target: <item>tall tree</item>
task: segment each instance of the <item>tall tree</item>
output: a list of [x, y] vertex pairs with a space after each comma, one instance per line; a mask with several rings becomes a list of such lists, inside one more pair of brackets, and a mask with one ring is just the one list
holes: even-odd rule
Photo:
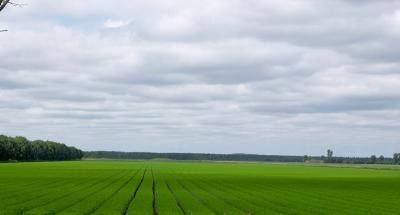
[[327, 156], [328, 158], [332, 158], [333, 156], [333, 151], [329, 149], [327, 151]]
[[370, 158], [370, 163], [375, 164], [377, 161], [377, 157], [374, 155], [373, 154]]
[[327, 156], [325, 160], [323, 161], [329, 163], [333, 162], [333, 151], [330, 149], [328, 149], [327, 152]]
[[393, 161], [395, 164], [399, 164], [400, 162], [400, 153], [394, 153], [393, 157]]

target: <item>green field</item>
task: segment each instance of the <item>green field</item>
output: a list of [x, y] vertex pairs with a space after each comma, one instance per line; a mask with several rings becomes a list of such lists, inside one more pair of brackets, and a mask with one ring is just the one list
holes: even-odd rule
[[143, 161], [78, 161], [70, 162], [0, 163], [0, 214], [80, 214], [113, 215], [136, 214], [140, 215], [199, 214], [317, 214], [400, 214], [400, 170], [370, 166], [365, 168], [347, 166], [343, 168], [335, 166], [314, 166], [286, 164], [248, 163], [144, 161]]

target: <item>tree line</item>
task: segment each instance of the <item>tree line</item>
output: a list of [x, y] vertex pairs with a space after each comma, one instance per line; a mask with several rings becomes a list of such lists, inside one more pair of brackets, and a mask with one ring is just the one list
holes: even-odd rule
[[393, 157], [392, 158], [388, 158], [381, 155], [378, 158], [376, 155], [372, 155], [369, 157], [339, 157], [333, 156], [333, 151], [329, 149], [328, 148], [326, 156], [316, 157], [315, 157], [304, 155], [304, 162], [314, 162], [318, 161], [326, 163], [337, 163], [358, 164], [400, 164], [400, 153], [394, 153]]
[[84, 152], [74, 147], [69, 147], [64, 144], [51, 141], [47, 141], [39, 140], [31, 141], [22, 136], [12, 137], [0, 135], [0, 161], [7, 161], [11, 160], [22, 161], [50, 161], [73, 160], [78, 160], [83, 158], [106, 159], [139, 159], [143, 160], [150, 159], [192, 160], [230, 161], [249, 161], [272, 162], [284, 162], [337, 163], [360, 164], [400, 164], [400, 153], [395, 153], [392, 158], [386, 158], [382, 155], [378, 157], [374, 155], [370, 157], [337, 157], [333, 156], [333, 151], [329, 149], [326, 155], [320, 156], [306, 156], [267, 155], [249, 154], [221, 154], [199, 153], [161, 153], [139, 152], [98, 151], [94, 151]]
[[15, 160], [18, 161], [50, 161], [73, 160], [77, 160], [83, 158], [84, 152], [74, 147], [69, 147], [64, 144], [51, 141], [47, 141], [39, 140], [31, 141], [24, 137], [20, 136], [15, 137], [11, 137], [3, 135], [0, 135], [0, 160], [3, 161]]
[[303, 162], [303, 156], [295, 156], [273, 155], [267, 155], [245, 154], [218, 154], [196, 153], [161, 153], [139, 152], [129, 152], [107, 151], [91, 151], [89, 152], [85, 152], [85, 158], [123, 159], [140, 159], [144, 160], [151, 159], [160, 159], [183, 160], [204, 160], [227, 161], [254, 161], [277, 162]]
[[241, 154], [218, 154], [196, 153], [161, 153], [139, 152], [129, 152], [107, 151], [90, 151], [84, 153], [84, 158], [101, 159], [137, 159], [141, 160], [156, 159], [187, 160], [200, 160], [223, 161], [245, 161], [268, 162], [299, 162], [322, 163], [336, 163], [359, 164], [400, 164], [400, 153], [396, 153], [393, 158], [386, 158], [382, 156], [376, 157], [377, 156], [365, 157], [335, 157], [332, 150], [328, 150], [327, 155], [319, 156], [296, 156], [274, 155]]

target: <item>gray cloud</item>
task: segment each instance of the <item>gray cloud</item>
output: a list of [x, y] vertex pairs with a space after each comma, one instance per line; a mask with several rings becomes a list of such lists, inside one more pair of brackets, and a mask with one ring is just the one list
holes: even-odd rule
[[277, 154], [321, 154], [329, 147], [344, 155], [368, 155], [372, 153], [389, 155], [400, 148], [398, 132], [400, 115], [400, 55], [398, 41], [400, 34], [400, 3], [396, 1], [355, 1], [351, 0], [333, 1], [270, 1], [250, 0], [186, 1], [180, 0], [169, 2], [154, 0], [144, 2], [123, 0], [117, 4], [107, 1], [79, 1], [57, 2], [46, 0], [38, 0], [20, 8], [8, 7], [0, 17], [0, 27], [10, 30], [0, 34], [0, 131], [12, 135], [25, 135], [29, 137], [54, 139], [89, 150], [170, 151], [213, 152], [229, 153], [236, 152]]

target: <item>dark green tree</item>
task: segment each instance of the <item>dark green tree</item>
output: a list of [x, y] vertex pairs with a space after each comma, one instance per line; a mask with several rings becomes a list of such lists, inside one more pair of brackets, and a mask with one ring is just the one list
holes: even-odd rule
[[331, 159], [333, 156], [333, 151], [329, 149], [327, 151], [327, 155], [328, 159]]
[[393, 160], [394, 164], [399, 164], [400, 162], [400, 153], [394, 153], [393, 158]]
[[327, 151], [327, 156], [324, 160], [324, 162], [328, 163], [332, 163], [333, 161], [333, 151], [329, 149]]
[[75, 160], [83, 158], [83, 152], [80, 150], [73, 147], [70, 147], [60, 143], [49, 141], [35, 140], [37, 141], [30, 141], [24, 137], [8, 137], [0, 134], [0, 160], [4, 161], [9, 160], [27, 161], [44, 160]]
[[377, 160], [377, 157], [374, 155], [373, 154], [370, 158], [370, 163], [375, 164], [376, 164]]

